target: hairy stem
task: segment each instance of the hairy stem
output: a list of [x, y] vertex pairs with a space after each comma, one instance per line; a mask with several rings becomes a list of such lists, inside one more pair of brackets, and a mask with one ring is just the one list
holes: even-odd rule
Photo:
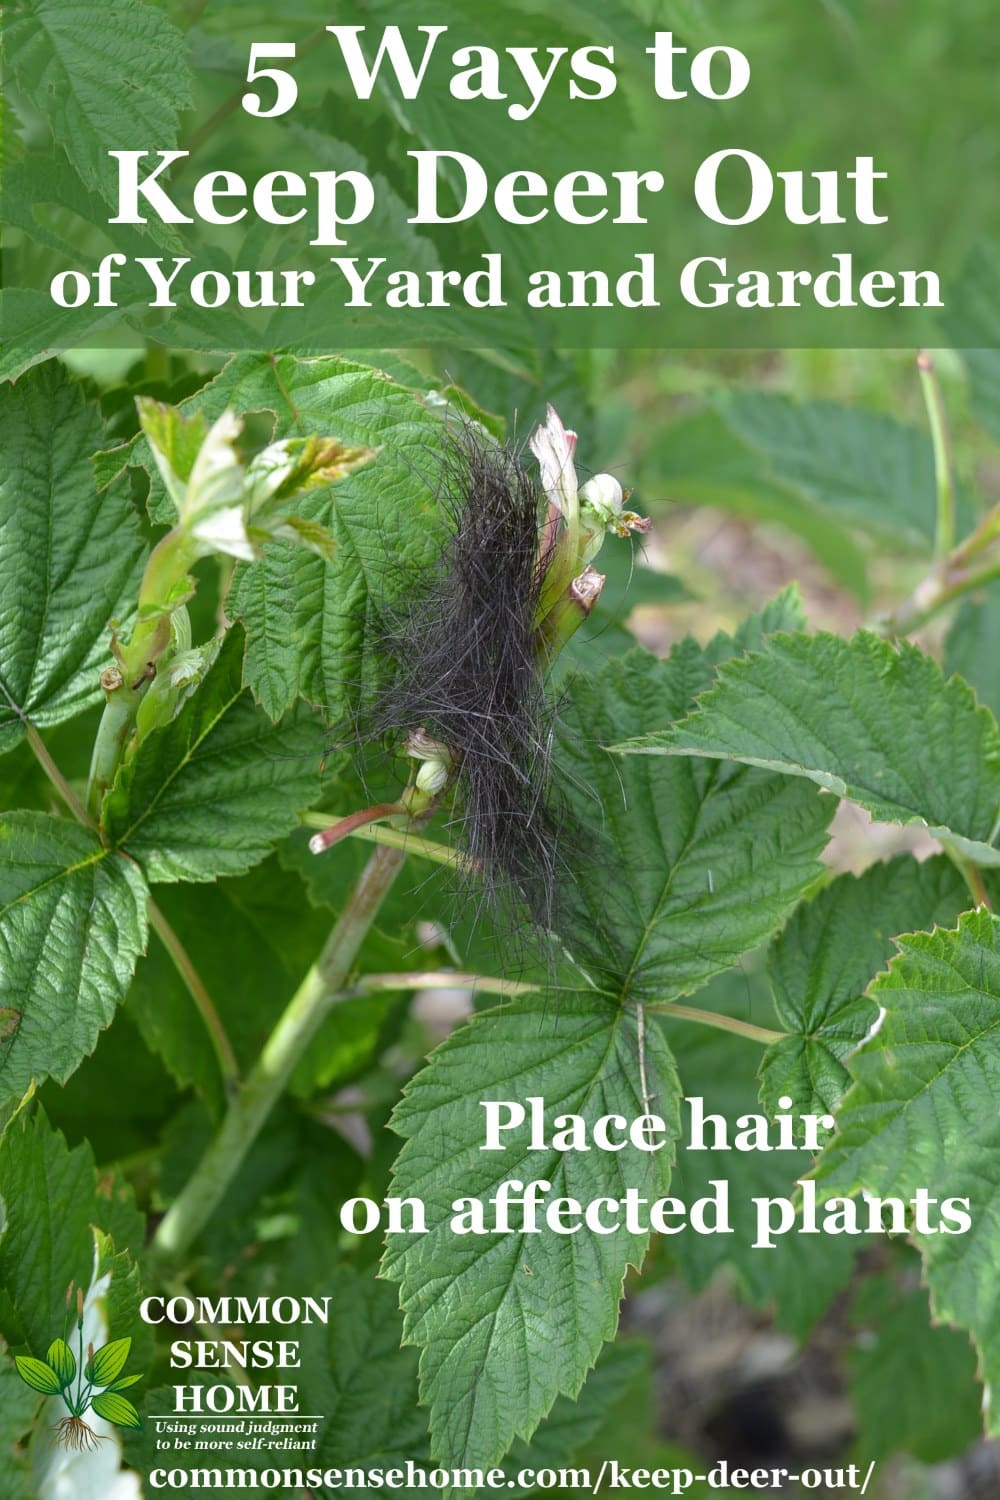
[[692, 1022], [738, 1035], [766, 1046], [784, 1040], [787, 1033], [771, 1030], [724, 1014], [673, 1003], [666, 1002], [646, 1005], [646, 1011]]
[[269, 1037], [252, 1070], [231, 1101], [220, 1130], [157, 1229], [152, 1245], [154, 1256], [173, 1261], [183, 1256], [217, 1207], [313, 1037], [333, 1006], [339, 1003], [350, 970], [382, 902], [405, 861], [405, 852], [380, 846], [373, 851], [319, 957], [292, 998]]

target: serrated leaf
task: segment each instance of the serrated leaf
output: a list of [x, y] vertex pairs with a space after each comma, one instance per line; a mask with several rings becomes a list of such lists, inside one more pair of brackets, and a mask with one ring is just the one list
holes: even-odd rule
[[605, 747], [624, 734], [636, 734], [688, 711], [696, 695], [712, 682], [712, 659], [738, 645], [720, 638], [706, 652], [690, 639], [677, 645], [666, 662], [640, 651], [610, 663], [589, 678], [570, 678], [557, 729], [557, 777], [562, 791], [593, 843], [587, 866], [567, 896], [569, 949], [589, 970], [608, 976], [608, 984], [627, 974], [630, 995], [651, 1001], [676, 999], [710, 979], [771, 934], [818, 875], [832, 804], [791, 781], [755, 770], [712, 767], [692, 761], [614, 760]]
[[105, 849], [92, 831], [67, 821], [28, 811], [0, 815], [0, 991], [20, 1015], [0, 1063], [0, 1096], [20, 1096], [32, 1081], [52, 1077], [63, 1082], [94, 1047], [101, 1029], [109, 1024], [127, 991], [138, 956], [144, 951], [147, 937], [146, 885], [134, 863]]
[[158, 8], [131, 0], [120, 0], [96, 10], [87, 0], [33, 0], [6, 19], [5, 48], [9, 67], [88, 187], [97, 187], [111, 203], [117, 203], [117, 166], [108, 153], [115, 149], [170, 148], [176, 139], [178, 113], [191, 103], [190, 75], [183, 36]]
[[973, 687], [979, 701], [996, 716], [1000, 713], [1000, 583], [994, 582], [975, 596], [963, 601], [948, 632], [944, 647], [944, 669], [948, 675], [957, 672]]
[[858, 1445], [861, 1461], [882, 1460], [904, 1450], [925, 1464], [937, 1464], [963, 1453], [979, 1436], [982, 1392], [975, 1379], [975, 1356], [967, 1337], [957, 1330], [932, 1324], [925, 1288], [903, 1292], [888, 1279], [868, 1279], [852, 1311], [852, 1323], [863, 1325], [847, 1355], [852, 1399], [859, 1427]]
[[537, 1095], [589, 1120], [612, 1111], [631, 1119], [644, 1112], [635, 1011], [594, 993], [558, 992], [481, 1014], [437, 1049], [395, 1109], [391, 1126], [407, 1140], [394, 1168], [392, 1193], [424, 1200], [428, 1234], [388, 1236], [382, 1273], [399, 1282], [406, 1343], [419, 1343], [421, 1399], [430, 1407], [433, 1455], [443, 1463], [488, 1467], [500, 1459], [516, 1437], [528, 1439], [560, 1394], [577, 1395], [604, 1342], [614, 1335], [625, 1270], [643, 1260], [648, 1234], [553, 1234], [457, 1235], [450, 1228], [453, 1199], [461, 1195], [481, 1202], [490, 1223], [490, 1199], [504, 1179], [546, 1179], [554, 1197], [571, 1196], [584, 1203], [601, 1196], [620, 1197], [629, 1185], [650, 1198], [664, 1195], [669, 1180], [680, 1100], [672, 1060], [660, 1035], [646, 1036], [647, 1084], [667, 1125], [667, 1140], [659, 1153], [529, 1151], [523, 1130], [504, 1152], [481, 1152], [484, 1123], [481, 1101]]
[[[240, 355], [180, 410], [203, 413], [210, 422], [227, 409], [274, 412], [276, 439], [329, 432], [345, 443], [378, 449], [374, 462], [339, 482], [334, 489], [303, 496], [295, 509], [306, 523], [323, 526], [333, 539], [333, 562], [276, 540], [261, 562], [236, 572], [226, 606], [247, 630], [245, 681], [271, 718], [279, 718], [300, 695], [336, 721], [356, 702], [367, 668], [374, 603], [397, 597], [439, 552], [445, 530], [437, 499], [444, 428], [432, 404], [373, 369], [342, 358]], [[106, 482], [127, 462], [154, 467], [146, 445], [142, 441], [102, 456], [99, 473]], [[154, 484], [152, 508], [161, 519], [169, 516], [162, 490]]]
[[1000, 816], [1000, 733], [994, 720], [960, 679], [946, 680], [938, 664], [908, 642], [894, 646], [864, 630], [848, 640], [824, 633], [772, 637], [765, 650], [723, 666], [717, 686], [702, 698], [696, 712], [671, 728], [613, 745], [616, 752], [641, 755], [678, 755], [737, 761], [809, 779], [821, 787], [858, 803], [877, 819], [904, 824], [919, 823], [982, 865], [1000, 865], [1000, 849], [994, 847]]
[[0, 1338], [0, 1453], [3, 1457], [0, 1473], [0, 1497], [4, 1500], [36, 1500], [36, 1492], [25, 1442], [33, 1425], [39, 1406], [38, 1394], [20, 1380], [13, 1359], [7, 1352], [4, 1342]]
[[15, 1356], [15, 1363], [17, 1371], [23, 1381], [34, 1390], [46, 1395], [58, 1394], [63, 1387], [59, 1376], [45, 1361], [29, 1356]]
[[[29, 1114], [23, 1111], [11, 1122], [0, 1144], [0, 1198], [4, 1228], [0, 1241], [0, 1332], [10, 1345], [39, 1350], [49, 1347], [54, 1332], [63, 1328], [70, 1284], [87, 1290], [97, 1262], [100, 1273], [112, 1272], [109, 1299], [114, 1302], [118, 1279], [134, 1274], [127, 1252], [138, 1253], [144, 1242], [144, 1220], [137, 1211], [130, 1190], [107, 1174], [98, 1179], [92, 1152], [86, 1142], [69, 1150], [63, 1136], [52, 1128], [41, 1109]], [[112, 1233], [121, 1248], [112, 1267], [100, 1250]]]
[[1000, 1195], [996, 1165], [1000, 1157], [1000, 1133], [996, 1105], [1000, 1080], [1000, 921], [982, 908], [961, 917], [957, 929], [912, 934], [899, 939], [899, 954], [870, 990], [871, 999], [885, 1011], [881, 1029], [850, 1060], [853, 1083], [839, 1111], [837, 1131], [818, 1160], [815, 1174], [822, 1197], [863, 1192], [909, 1200], [922, 1190], [933, 1200], [968, 1198], [973, 1226], [965, 1233], [939, 1232], [939, 1209], [932, 1206], [929, 1233], [914, 1225], [911, 1235], [921, 1251], [934, 1317], [970, 1330], [978, 1351], [988, 1433], [1000, 1433], [1000, 1417], [990, 1397], [1000, 1375], [1000, 1307], [995, 1270], [1000, 1254]]
[[76, 1373], [77, 1365], [76, 1358], [66, 1342], [61, 1338], [53, 1341], [46, 1354], [46, 1362], [56, 1374], [62, 1389], [66, 1388], [72, 1381]]
[[0, 443], [5, 457], [0, 484], [0, 568], [5, 582], [0, 599], [0, 752], [11, 749], [22, 735], [24, 721], [43, 727], [68, 719], [100, 699], [100, 669], [110, 660], [109, 620], [127, 614], [137, 585], [142, 543], [125, 487], [119, 483], [97, 496], [89, 458], [104, 436], [97, 412], [57, 362], [49, 362], [13, 384], [0, 385]]
[[136, 755], [124, 764], [105, 802], [103, 818], [107, 835], [141, 864], [151, 881], [205, 880], [246, 871], [266, 857], [276, 842], [296, 825], [299, 815], [319, 795], [318, 768], [323, 736], [317, 722], [303, 710], [296, 710], [275, 726], [253, 702], [242, 686], [243, 635], [239, 628], [230, 631], [212, 668], [172, 722], [147, 736]]
[[[739, 1151], [732, 1148], [742, 1117], [760, 1113], [756, 1098], [759, 1049], [746, 1039], [727, 1032], [664, 1017], [660, 1019], [676, 1058], [684, 1099], [701, 1098], [706, 1115], [719, 1115], [726, 1121], [728, 1149], [716, 1149], [714, 1127], [706, 1127], [700, 1149], [693, 1151], [689, 1109], [683, 1111], [685, 1147], [679, 1150], [671, 1192], [689, 1205], [717, 1190], [712, 1185], [720, 1181], [728, 1185], [730, 1234], [698, 1234], [688, 1225], [662, 1245], [692, 1292], [702, 1292], [721, 1271], [730, 1272], [742, 1297], [756, 1307], [771, 1310], [778, 1326], [803, 1339], [850, 1279], [856, 1254], [865, 1241], [846, 1236], [802, 1235], [794, 1230], [777, 1238], [773, 1250], [754, 1249], [756, 1233], [753, 1197], [794, 1197], [797, 1182], [813, 1160], [805, 1151]], [[697, 1007], [770, 1026], [774, 1022], [762, 976], [752, 968], [723, 975], [697, 995]]]
[[112, 1391], [105, 1391], [92, 1398], [91, 1408], [101, 1417], [117, 1426], [135, 1429], [142, 1428], [137, 1410], [128, 1399]]
[[782, 1096], [791, 1096], [795, 1114], [833, 1112], [850, 1081], [844, 1060], [874, 1026], [878, 1011], [864, 995], [870, 982], [894, 952], [893, 939], [902, 932], [951, 924], [970, 903], [968, 891], [955, 863], [941, 855], [920, 863], [907, 855], [874, 866], [860, 876], [840, 875], [813, 900], [800, 906], [768, 951], [767, 968], [779, 1022], [789, 1036], [767, 1048], [760, 1069], [760, 1097], [766, 1113], [775, 1114]]
[[95, 1385], [105, 1386], [111, 1384], [120, 1373], [128, 1359], [132, 1341], [129, 1336], [110, 1342], [95, 1352], [92, 1363], [92, 1380]]
[[[886, 414], [831, 401], [795, 401], [775, 393], [753, 390], [728, 391], [717, 404], [730, 427], [744, 443], [762, 453], [776, 481], [792, 484], [824, 509], [827, 515], [879, 539], [927, 553], [935, 535], [936, 515], [935, 462], [928, 433]], [[971, 511], [963, 497], [961, 535]]]
[[417, 1405], [416, 1353], [401, 1347], [402, 1323], [395, 1289], [347, 1266], [338, 1269], [315, 1293], [329, 1297], [328, 1321], [303, 1329], [301, 1342], [304, 1395], [309, 1401], [309, 1410], [323, 1413], [316, 1440], [316, 1458], [325, 1467], [390, 1468], [410, 1460], [423, 1465], [428, 1457], [427, 1418]]
[[827, 570], [864, 602], [868, 594], [867, 568], [863, 554], [846, 526], [835, 517], [825, 513], [816, 501], [770, 471], [762, 455], [740, 439], [717, 412], [707, 411], [667, 427], [652, 448], [644, 491], [665, 494], [677, 503], [709, 506], [784, 527], [802, 539]]

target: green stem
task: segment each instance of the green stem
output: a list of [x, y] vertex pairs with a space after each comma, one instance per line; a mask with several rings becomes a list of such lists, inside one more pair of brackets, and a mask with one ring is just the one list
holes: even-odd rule
[[178, 527], [163, 537], [150, 553], [139, 590], [137, 619], [128, 644], [116, 647], [117, 666], [104, 674], [106, 705], [94, 744], [86, 804], [92, 818], [98, 823], [103, 799], [115, 776], [129, 742], [139, 705], [171, 642], [171, 615], [183, 603], [178, 590], [197, 557], [196, 543]]
[[[226, 1085], [230, 1088], [238, 1077], [238, 1066], [230, 1043], [208, 991], [178, 936], [150, 895], [148, 899], [148, 910], [150, 922], [163, 944], [205, 1024]], [[61, 772], [34, 726], [28, 724], [25, 729], [28, 744], [49, 780], [75, 818], [86, 827], [96, 829], [95, 821], [85, 808]]]
[[148, 908], [150, 923], [167, 952], [197, 1009], [206, 1028], [227, 1090], [231, 1090], [239, 1080], [239, 1067], [230, 1041], [209, 993], [180, 939], [155, 901], [149, 895]]
[[940, 567], [947, 567], [947, 561], [955, 546], [955, 487], [952, 451], [945, 408], [940, 386], [931, 355], [926, 349], [919, 354], [917, 362], [930, 429], [934, 456], [937, 500], [937, 516], [935, 546], [935, 557]]
[[[357, 827], [350, 831], [349, 837], [401, 850], [412, 855], [416, 855], [446, 866], [467, 869], [471, 868], [469, 861], [458, 851], [387, 824], [374, 824]], [[303, 826], [325, 831], [336, 818], [330, 814], [307, 812], [299, 818]]]
[[689, 1021], [731, 1033], [765, 1045], [769, 1045], [785, 1040], [786, 1033], [767, 1029], [724, 1014], [668, 1002], [646, 1005], [646, 1011]]
[[342, 998], [358, 998], [368, 995], [399, 990], [440, 989], [466, 989], [491, 994], [514, 996], [537, 992], [541, 986], [534, 983], [446, 970], [433, 970], [413, 973], [393, 973], [365, 975], [343, 993]]
[[992, 903], [987, 889], [982, 871], [970, 858], [959, 852], [947, 839], [942, 839], [942, 848], [960, 872], [977, 907], [984, 907], [988, 910], [992, 910]]
[[64, 802], [67, 807], [80, 822], [88, 826], [93, 826], [82, 804], [54, 761], [38, 732], [33, 725], [26, 723], [25, 728], [28, 745], [49, 780]]
[[88, 784], [88, 813], [91, 822], [99, 819], [104, 796], [112, 783], [124, 752], [141, 697], [141, 693], [133, 693], [123, 681], [116, 689], [109, 690], [104, 710], [94, 742]]
[[254, 1067], [232, 1100], [219, 1132], [158, 1227], [152, 1243], [153, 1255], [167, 1261], [183, 1257], [222, 1199], [303, 1054], [329, 1012], [342, 998], [341, 992], [361, 946], [384, 899], [405, 861], [405, 852], [379, 846], [373, 852], [318, 959], [304, 979], [268, 1039]]
[[926, 578], [902, 605], [881, 621], [876, 622], [877, 632], [889, 637], [906, 636], [928, 623], [933, 617], [965, 595], [1000, 578], [1000, 559], [989, 562], [977, 570], [955, 574], [955, 559], [963, 552], [967, 554], [968, 542], [954, 552], [943, 575], [937, 570]]

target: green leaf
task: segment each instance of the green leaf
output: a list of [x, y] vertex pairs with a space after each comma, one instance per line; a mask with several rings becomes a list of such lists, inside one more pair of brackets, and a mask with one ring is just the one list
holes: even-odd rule
[[657, 763], [637, 757], [618, 763], [604, 747], [625, 734], [637, 735], [685, 712], [712, 680], [712, 661], [739, 644], [721, 637], [706, 652], [691, 639], [681, 642], [663, 662], [640, 650], [607, 665], [590, 678], [570, 677], [557, 731], [556, 771], [560, 787], [582, 827], [593, 828], [598, 806], [603, 813], [586, 867], [566, 897], [569, 950], [612, 986], [626, 975], [631, 996], [663, 1002], [689, 993], [771, 934], [818, 875], [833, 804], [788, 779], [745, 768], [712, 766], [689, 759]]
[[934, 1317], [970, 1330], [978, 1350], [988, 1433], [1000, 1433], [1000, 1418], [990, 1396], [1000, 1376], [1000, 1324], [995, 1271], [1000, 1255], [1000, 1198], [996, 1168], [1000, 1147], [996, 1100], [1000, 1087], [1000, 921], [982, 908], [961, 917], [957, 929], [913, 934], [899, 939], [900, 953], [870, 990], [871, 999], [885, 1011], [881, 1029], [850, 1060], [853, 1083], [840, 1108], [837, 1130], [819, 1159], [815, 1174], [822, 1197], [860, 1192], [909, 1200], [922, 1190], [933, 1200], [968, 1198], [973, 1227], [966, 1233], [938, 1231], [938, 1208], [931, 1209], [930, 1233], [913, 1224], [912, 1236], [921, 1251]]
[[143, 1374], [138, 1373], [119, 1377], [112, 1382], [108, 1389], [116, 1392], [128, 1389], [143, 1379]]
[[178, 112], [191, 104], [190, 75], [183, 36], [158, 8], [131, 0], [115, 0], [113, 5], [97, 8], [85, 0], [32, 0], [9, 18], [5, 27], [6, 59], [19, 85], [40, 114], [88, 187], [97, 187], [111, 204], [117, 203], [117, 172], [109, 152], [115, 149], [167, 149], [176, 143]]
[[[666, 1192], [673, 1155], [669, 1138], [659, 1153], [529, 1151], [523, 1129], [503, 1152], [480, 1152], [485, 1121], [480, 1101], [539, 1096], [589, 1120], [612, 1111], [631, 1119], [644, 1111], [639, 1072], [636, 1013], [593, 993], [559, 992], [481, 1014], [437, 1049], [408, 1088], [391, 1121], [406, 1141], [393, 1171], [393, 1195], [421, 1197], [427, 1209], [427, 1235], [389, 1235], [382, 1273], [400, 1282], [406, 1343], [420, 1343], [420, 1398], [429, 1407], [434, 1459], [447, 1464], [490, 1466], [501, 1458], [515, 1438], [528, 1439], [560, 1394], [576, 1396], [603, 1343], [614, 1335], [625, 1271], [643, 1259], [649, 1236], [621, 1230], [614, 1235], [532, 1233], [457, 1235], [448, 1227], [456, 1194], [482, 1202], [489, 1223], [489, 1200], [504, 1179], [547, 1180], [553, 1197], [621, 1197], [627, 1185], [654, 1199]], [[679, 1126], [677, 1082], [669, 1052], [655, 1030], [646, 1043], [647, 1084], [672, 1138]]]
[[845, 524], [823, 511], [818, 502], [771, 472], [762, 455], [740, 439], [719, 413], [707, 411], [667, 427], [655, 444], [647, 460], [648, 472], [644, 478], [643, 491], [668, 495], [677, 504], [709, 506], [782, 526], [801, 538], [831, 574], [864, 602], [869, 592], [865, 559]]
[[[609, 1415], [636, 1384], [649, 1363], [649, 1349], [643, 1342], [634, 1338], [621, 1338], [605, 1346], [577, 1398], [559, 1397], [548, 1416], [538, 1428], [529, 1445], [518, 1440], [507, 1455], [505, 1466], [510, 1473], [522, 1468], [558, 1467], [569, 1462], [580, 1449], [606, 1427]], [[533, 1492], [515, 1489], [515, 1495]]]
[[717, 686], [701, 699], [697, 712], [670, 728], [615, 744], [616, 752], [641, 755], [682, 755], [741, 762], [809, 779], [821, 787], [858, 803], [877, 819], [904, 824], [919, 823], [983, 865], [1000, 865], [1000, 850], [994, 847], [1000, 810], [1000, 733], [990, 713], [977, 707], [973, 693], [959, 678], [947, 682], [938, 664], [907, 642], [895, 646], [863, 630], [848, 640], [827, 634], [774, 636], [763, 651], [724, 665]]
[[995, 438], [1000, 438], [1000, 246], [982, 244], [972, 252], [949, 299], [944, 321], [953, 346], [960, 350], [970, 377], [973, 412]]
[[322, 748], [322, 730], [305, 711], [296, 711], [275, 726], [242, 688], [243, 633], [236, 628], [228, 633], [215, 663], [174, 720], [146, 737], [135, 756], [124, 764], [105, 802], [104, 823], [109, 837], [141, 863], [151, 881], [210, 880], [224, 874], [239, 874], [264, 859], [278, 840], [296, 825], [299, 814], [318, 796], [318, 763]]
[[975, 689], [978, 700], [996, 716], [1000, 713], [1000, 582], [994, 582], [975, 596], [963, 600], [945, 640], [944, 655], [944, 669], [947, 674], [958, 673]]
[[132, 1342], [130, 1337], [113, 1340], [96, 1351], [93, 1359], [91, 1379], [95, 1385], [106, 1386], [111, 1384], [121, 1372], [129, 1356]]
[[[109, 1305], [120, 1305], [120, 1282], [134, 1273], [127, 1252], [138, 1253], [144, 1242], [144, 1220], [137, 1210], [130, 1190], [106, 1173], [98, 1179], [92, 1152], [86, 1142], [70, 1150], [61, 1134], [53, 1130], [42, 1111], [22, 1111], [14, 1118], [0, 1142], [0, 1224], [0, 1333], [11, 1346], [39, 1350], [49, 1347], [53, 1334], [64, 1328], [70, 1284], [87, 1292], [96, 1264], [101, 1274], [110, 1274]], [[113, 1235], [120, 1250], [113, 1263], [107, 1260], [108, 1235]]]
[[76, 1373], [77, 1365], [75, 1356], [65, 1341], [61, 1338], [53, 1341], [46, 1354], [46, 1362], [56, 1374], [60, 1382], [60, 1386], [63, 1390], [70, 1385]]
[[5, 457], [0, 487], [0, 572], [5, 580], [0, 612], [0, 752], [12, 749], [22, 734], [25, 721], [43, 727], [72, 717], [100, 698], [100, 669], [110, 661], [109, 620], [126, 615], [136, 589], [142, 543], [124, 484], [116, 483], [101, 497], [96, 492], [89, 458], [104, 437], [98, 415], [60, 365], [52, 360], [13, 384], [0, 385], [0, 443]]
[[344, 1266], [312, 1294], [330, 1297], [328, 1321], [302, 1329], [303, 1398], [310, 1402], [306, 1409], [324, 1414], [316, 1439], [316, 1461], [325, 1467], [391, 1468], [412, 1460], [422, 1465], [428, 1458], [427, 1418], [417, 1405], [417, 1357], [413, 1350], [401, 1348], [402, 1324], [396, 1291], [389, 1285]]
[[[665, 703], [681, 714], [712, 678], [712, 662], [740, 647], [740, 640], [718, 637], [708, 653], [688, 640], [664, 663], [641, 651], [607, 664], [589, 680], [573, 674], [565, 690], [554, 763], [560, 787], [583, 826], [594, 828], [594, 806], [604, 804], [605, 820], [562, 902], [560, 936], [595, 988], [579, 993], [579, 982], [481, 1015], [438, 1050], [408, 1089], [392, 1123], [408, 1140], [397, 1162], [392, 1191], [428, 1204], [430, 1234], [389, 1237], [385, 1273], [401, 1281], [407, 1339], [422, 1344], [421, 1393], [430, 1408], [434, 1457], [450, 1464], [494, 1462], [515, 1436], [527, 1440], [558, 1394], [575, 1396], [603, 1341], [613, 1335], [622, 1275], [644, 1252], [646, 1235], [512, 1235], [500, 1245], [450, 1233], [447, 1216], [457, 1181], [484, 1202], [507, 1176], [542, 1177], [576, 1198], [617, 1197], [625, 1186], [662, 1196], [670, 1175], [667, 1150], [651, 1161], [642, 1153], [526, 1153], [521, 1142], [496, 1161], [481, 1158], [482, 1099], [539, 1095], [589, 1119], [611, 1110], [630, 1118], [644, 1111], [637, 1002], [679, 996], [721, 970], [775, 929], [818, 874], [830, 811], [816, 791], [767, 774], [678, 764], [680, 775], [664, 777], [637, 760], [620, 771], [600, 742], [625, 726], [637, 732], [663, 715]], [[645, 1082], [672, 1134], [678, 1127], [676, 1080], [662, 1033], [646, 1028]], [[745, 626], [747, 639], [756, 641], [771, 625], [798, 622], [798, 599], [790, 592]], [[571, 1320], [563, 1316], [570, 1297], [577, 1307]], [[478, 1309], [470, 1328], [466, 1308]]]
[[[719, 408], [731, 428], [743, 442], [761, 453], [776, 481], [794, 485], [833, 519], [893, 545], [927, 553], [936, 533], [936, 491], [934, 457], [929, 434], [885, 414], [829, 401], [799, 402], [778, 394], [753, 390], [732, 390], [719, 399]], [[962, 529], [970, 513], [965, 505]]]
[[878, 1011], [864, 995], [870, 982], [894, 952], [893, 940], [900, 932], [951, 924], [970, 903], [967, 887], [953, 862], [942, 855], [920, 863], [906, 854], [887, 863], [874, 864], [862, 876], [841, 875], [811, 901], [799, 907], [769, 949], [767, 966], [779, 1022], [790, 1035], [766, 1049], [760, 1071], [761, 1103], [769, 1114], [777, 1113], [781, 1096], [791, 1096], [796, 1114], [833, 1112], [850, 1081], [844, 1060], [875, 1024]]
[[36, 1500], [37, 1494], [26, 1446], [39, 1406], [38, 1394], [27, 1386], [18, 1376], [13, 1359], [8, 1355], [4, 1342], [0, 1338], [0, 1456], [0, 1500]]
[[[304, 497], [295, 508], [305, 521], [323, 526], [333, 538], [333, 563], [279, 541], [269, 544], [262, 562], [237, 570], [226, 605], [248, 632], [244, 680], [272, 718], [280, 718], [299, 694], [337, 721], [357, 702], [369, 662], [373, 606], [404, 594], [415, 576], [438, 555], [444, 533], [438, 495], [444, 429], [434, 404], [371, 368], [335, 356], [301, 360], [290, 356], [241, 355], [233, 359], [217, 378], [180, 408], [186, 415], [200, 411], [211, 422], [228, 407], [241, 412], [265, 410], [275, 415], [275, 439], [329, 432], [345, 443], [378, 448], [376, 460], [328, 490]], [[147, 445], [142, 441], [102, 456], [100, 472], [106, 482], [127, 462], [154, 467]], [[162, 488], [154, 481], [151, 508], [160, 519], [170, 519]]]
[[25, 1356], [15, 1356], [15, 1363], [18, 1373], [23, 1381], [34, 1390], [46, 1395], [58, 1394], [62, 1388], [62, 1383], [58, 1374], [46, 1363], [36, 1358]]
[[4, 1051], [0, 1057], [0, 1095], [20, 1097], [33, 1079], [54, 1078], [64, 1082], [95, 1045], [100, 1030], [109, 1024], [128, 987], [138, 956], [144, 951], [147, 937], [146, 886], [134, 863], [103, 848], [95, 833], [74, 823], [31, 812], [16, 812], [0, 816], [0, 991], [7, 1007], [20, 1014], [8, 1020]]
[[975, 1379], [975, 1356], [967, 1337], [956, 1330], [932, 1324], [926, 1289], [903, 1292], [887, 1278], [867, 1279], [852, 1310], [851, 1322], [862, 1327], [848, 1353], [851, 1395], [859, 1426], [858, 1444], [861, 1461], [882, 1460], [904, 1450], [925, 1464], [937, 1464], [964, 1452], [979, 1437], [982, 1392]]
[[[269, 859], [242, 876], [195, 887], [181, 882], [158, 890], [157, 902], [184, 947], [208, 991], [240, 1063], [247, 1067], [255, 1060], [263, 1041], [328, 936], [333, 917], [311, 909], [299, 879]], [[182, 1084], [194, 1084], [217, 1117], [225, 1100], [217, 1059], [205, 1028], [165, 949], [154, 934], [148, 958], [140, 967], [129, 995], [126, 1013], [134, 1018], [148, 1046], [162, 1057], [171, 1074]], [[219, 933], [227, 933], [226, 944], [219, 944]]]
[[117, 1426], [135, 1429], [139, 1429], [142, 1425], [135, 1407], [128, 1399], [112, 1391], [105, 1391], [91, 1399], [91, 1408], [101, 1417]]
[[[864, 1240], [847, 1236], [803, 1235], [794, 1229], [777, 1239], [773, 1250], [755, 1249], [755, 1197], [795, 1197], [797, 1181], [812, 1163], [806, 1151], [738, 1151], [731, 1148], [741, 1117], [760, 1112], [756, 1097], [759, 1048], [740, 1036], [666, 1017], [659, 1018], [675, 1055], [684, 1098], [702, 1098], [705, 1112], [725, 1118], [730, 1149], [715, 1149], [713, 1129], [705, 1131], [705, 1149], [692, 1150], [688, 1111], [683, 1111], [685, 1148], [680, 1149], [670, 1192], [689, 1205], [714, 1192], [713, 1182], [728, 1183], [732, 1234], [699, 1235], [688, 1225], [660, 1246], [675, 1262], [689, 1290], [700, 1293], [722, 1272], [729, 1272], [741, 1296], [753, 1306], [770, 1311], [779, 1327], [801, 1339], [807, 1335], [851, 1278], [855, 1257]], [[771, 1026], [773, 1021], [763, 980], [752, 968], [723, 975], [696, 996], [698, 1007]]]

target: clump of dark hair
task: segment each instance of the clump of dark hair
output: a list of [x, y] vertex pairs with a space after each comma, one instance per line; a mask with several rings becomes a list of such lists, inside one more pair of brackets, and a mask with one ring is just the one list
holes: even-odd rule
[[538, 630], [540, 591], [546, 563], [538, 538], [548, 532], [543, 496], [514, 451], [495, 442], [468, 422], [449, 435], [441, 498], [450, 534], [436, 566], [404, 602], [386, 611], [379, 625], [377, 646], [389, 676], [378, 694], [370, 717], [374, 733], [412, 736], [419, 731], [447, 749], [453, 767], [455, 837], [481, 898], [491, 905], [521, 904], [538, 929], [553, 929], [559, 829], [550, 783], [551, 716], [544, 690], [544, 663]]

